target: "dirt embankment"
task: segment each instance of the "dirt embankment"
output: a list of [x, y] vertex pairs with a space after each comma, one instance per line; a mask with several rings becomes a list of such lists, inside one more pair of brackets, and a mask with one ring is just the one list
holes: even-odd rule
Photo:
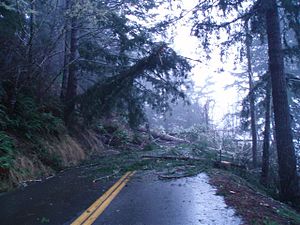
[[109, 154], [121, 151], [142, 149], [150, 146], [148, 134], [134, 133], [129, 127], [117, 121], [105, 121], [95, 129], [81, 129], [75, 126], [71, 131], [65, 131], [59, 134], [53, 135], [36, 135], [33, 139], [29, 141], [21, 135], [14, 135], [14, 143], [15, 153], [11, 165], [2, 172], [0, 166], [0, 192], [11, 190], [13, 188], [27, 183], [27, 182], [39, 180], [43, 177], [51, 176], [65, 168], [74, 166], [88, 161], [104, 154]]
[[260, 225], [272, 225], [270, 224], [279, 225], [296, 225], [300, 224], [300, 215], [295, 211], [286, 205], [267, 196], [263, 194], [254, 187], [249, 184], [241, 178], [231, 173], [225, 171], [217, 170], [212, 170], [210, 173], [210, 183], [215, 186], [216, 186], [218, 190], [218, 194], [224, 196], [226, 203], [230, 206], [236, 209], [237, 213], [243, 217], [244, 225], [251, 225], [255, 224]]
[[38, 180], [42, 177], [45, 177], [53, 175], [58, 171], [64, 168], [77, 165], [87, 159], [92, 155], [98, 155], [103, 152], [104, 146], [101, 140], [95, 132], [89, 130], [82, 133], [77, 137], [72, 136], [68, 134], [64, 134], [57, 136], [50, 136], [39, 140], [40, 144], [38, 147], [39, 151], [33, 151], [32, 149], [37, 147], [29, 143], [16, 138], [15, 141], [19, 150], [15, 155], [10, 168], [4, 171], [0, 175], [0, 191], [6, 191], [23, 184], [27, 182]]

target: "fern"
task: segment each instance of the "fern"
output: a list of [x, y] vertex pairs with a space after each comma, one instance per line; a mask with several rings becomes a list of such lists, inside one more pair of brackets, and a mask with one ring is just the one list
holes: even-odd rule
[[14, 148], [15, 150], [14, 142], [12, 138], [4, 132], [2, 131], [0, 131], [0, 168], [5, 168], [7, 169], [11, 167], [13, 160]]

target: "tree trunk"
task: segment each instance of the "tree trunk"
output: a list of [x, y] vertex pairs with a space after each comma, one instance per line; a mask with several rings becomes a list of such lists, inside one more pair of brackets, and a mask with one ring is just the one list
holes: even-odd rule
[[299, 195], [299, 190], [296, 166], [296, 158], [292, 135], [290, 111], [288, 101], [286, 80], [284, 72], [284, 66], [279, 18], [276, 0], [268, 0], [266, 6], [267, 7], [266, 16], [268, 44], [269, 64], [269, 69], [271, 74], [272, 88], [273, 101], [275, 121], [275, 131], [277, 143], [278, 162], [279, 166], [280, 190], [280, 198], [284, 201], [296, 202]]
[[270, 85], [267, 85], [266, 95], [265, 102], [265, 123], [264, 134], [263, 147], [262, 166], [261, 178], [261, 182], [263, 185], [267, 185], [268, 184], [269, 176], [269, 160], [270, 150], [269, 152], [270, 146], [270, 134], [271, 106], [271, 89]]
[[[64, 33], [65, 31], [64, 40], [64, 59], [62, 79], [61, 90], [60, 97], [62, 102], [65, 102], [65, 99], [67, 90], [67, 86], [68, 74], [69, 70], [68, 70], [70, 59], [69, 61], [70, 49], [70, 21], [68, 17], [69, 16], [65, 16]], [[65, 3], [65, 11], [66, 13], [70, 6], [70, 1], [68, 0], [66, 0]]]
[[76, 63], [78, 52], [78, 27], [77, 18], [73, 17], [71, 20], [70, 42], [70, 53], [69, 60], [70, 60], [68, 68], [69, 73], [68, 74], [68, 78], [66, 94], [65, 99], [65, 110], [64, 114], [65, 118], [65, 122], [68, 123], [70, 118], [71, 113], [74, 111], [75, 107], [75, 98], [77, 94], [77, 67]]
[[253, 75], [252, 71], [251, 54], [250, 45], [251, 47], [251, 37], [249, 33], [248, 20], [247, 20], [245, 24], [246, 34], [246, 47], [247, 65], [248, 69], [249, 87], [249, 94], [250, 110], [251, 126], [252, 146], [252, 157], [253, 167], [256, 168], [257, 166], [257, 129], [256, 124], [255, 105], [255, 97], [253, 91]]

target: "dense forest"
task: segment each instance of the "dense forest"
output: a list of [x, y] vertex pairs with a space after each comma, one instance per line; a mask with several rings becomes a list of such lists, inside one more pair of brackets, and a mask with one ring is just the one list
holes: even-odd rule
[[[171, 133], [188, 132], [206, 134], [206, 139], [213, 133], [219, 136], [223, 149], [234, 154], [237, 161], [246, 165], [252, 170], [260, 174], [260, 182], [266, 186], [276, 185], [281, 201], [300, 203], [299, 179], [300, 157], [300, 6], [299, 0], [199, 0], [189, 9], [183, 7], [184, 1], [149, 0], [145, 1], [123, 0], [1, 0], [0, 7], [0, 166], [1, 190], [6, 190], [27, 179], [32, 179], [74, 165], [97, 154], [106, 146], [116, 145], [120, 148], [128, 148], [126, 144], [139, 142], [139, 128], [159, 128]], [[229, 55], [234, 55], [233, 63], [243, 68], [243, 72], [234, 74], [236, 80], [235, 85], [244, 90], [244, 96], [237, 111], [224, 117], [224, 129], [219, 132], [211, 119], [212, 98], [200, 104], [202, 96], [194, 89], [191, 75], [194, 65], [201, 62], [182, 55], [174, 50], [172, 41], [176, 24], [183, 21], [190, 29], [190, 34], [199, 40], [199, 50], [202, 58], [209, 59], [213, 48], [219, 48], [222, 61], [228, 63]], [[246, 135], [251, 140], [241, 147], [236, 140]], [[232, 123], [236, 118], [239, 123]]]

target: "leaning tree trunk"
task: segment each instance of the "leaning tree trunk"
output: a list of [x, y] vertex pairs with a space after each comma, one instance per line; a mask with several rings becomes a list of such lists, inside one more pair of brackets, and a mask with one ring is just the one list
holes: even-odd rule
[[73, 17], [71, 20], [70, 42], [70, 52], [69, 61], [70, 59], [69, 65], [68, 72], [69, 70], [68, 77], [67, 88], [66, 92], [65, 101], [65, 110], [64, 115], [66, 123], [68, 123], [72, 112], [74, 111], [75, 107], [75, 98], [77, 94], [77, 68], [76, 63], [78, 52], [78, 27], [77, 18]]
[[249, 33], [248, 20], [247, 20], [245, 24], [246, 34], [246, 47], [247, 65], [248, 69], [249, 87], [249, 94], [250, 110], [251, 126], [252, 146], [252, 157], [253, 167], [256, 168], [257, 166], [257, 129], [256, 125], [255, 106], [255, 97], [253, 91], [253, 75], [252, 71], [251, 54], [251, 49], [250, 51], [251, 43], [251, 37]]
[[261, 178], [261, 182], [263, 185], [267, 185], [268, 184], [269, 176], [269, 164], [270, 150], [269, 152], [270, 146], [270, 132], [271, 112], [271, 88], [269, 84], [267, 86], [265, 102], [265, 122], [264, 135], [263, 146], [262, 165]]
[[278, 161], [279, 167], [280, 189], [280, 198], [284, 201], [296, 202], [299, 192], [298, 180], [296, 166], [296, 158], [292, 135], [290, 111], [288, 101], [286, 80], [284, 72], [284, 64], [281, 39], [281, 35], [277, 5], [275, 0], [268, 0], [266, 7], [266, 19], [268, 43], [269, 65], [269, 69], [271, 74], [272, 88], [273, 101], [275, 121], [275, 129], [277, 144]]

